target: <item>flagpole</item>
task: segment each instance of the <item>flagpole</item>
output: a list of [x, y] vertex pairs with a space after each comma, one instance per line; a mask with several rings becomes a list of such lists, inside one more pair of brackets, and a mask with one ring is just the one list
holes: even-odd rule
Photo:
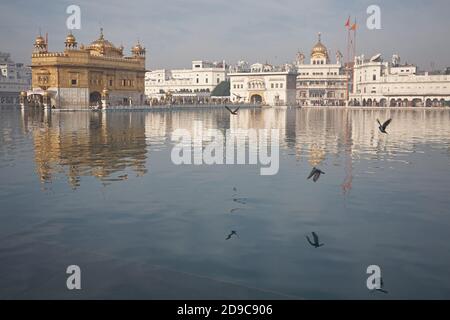
[[355, 17], [355, 21], [354, 36], [353, 52], [353, 60], [355, 59], [356, 55], [356, 38], [357, 26], [358, 28], [356, 19]]
[[348, 104], [349, 98], [349, 76], [350, 76], [348, 67], [349, 68], [351, 61], [351, 21], [351, 17], [349, 16], [346, 23], [347, 33], [347, 63], [344, 63], [344, 68], [346, 76], [346, 99], [347, 103], [345, 104]]
[[350, 41], [351, 33], [350, 28], [346, 28], [348, 29], [347, 32], [348, 30], [347, 39], [347, 63], [349, 63], [351, 59], [351, 55], [350, 50], [351, 52], [350, 45]]

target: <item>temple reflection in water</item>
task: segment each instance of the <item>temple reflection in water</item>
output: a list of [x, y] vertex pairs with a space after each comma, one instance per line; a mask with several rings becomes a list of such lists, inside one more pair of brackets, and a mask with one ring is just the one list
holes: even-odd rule
[[[202, 122], [203, 128], [234, 129], [278, 129], [280, 133], [280, 154], [295, 156], [297, 161], [307, 160], [311, 167], [334, 164], [343, 168], [342, 190], [346, 192], [351, 189], [353, 177], [353, 164], [361, 158], [374, 159], [382, 155], [387, 161], [401, 161], [401, 155], [413, 152], [415, 143], [439, 142], [450, 139], [449, 113], [444, 110], [385, 110], [299, 109], [249, 109], [240, 111], [238, 116], [233, 116], [223, 110], [189, 110], [165, 112], [108, 112], [52, 113], [35, 110], [22, 111], [23, 128], [31, 134], [34, 141], [36, 170], [42, 182], [50, 182], [60, 174], [66, 175], [70, 184], [74, 187], [78, 187], [82, 176], [93, 176], [105, 183], [128, 178], [128, 173], [133, 173], [137, 176], [144, 176], [148, 171], [150, 153], [172, 148], [171, 133], [176, 129], [186, 129], [193, 134], [197, 123]], [[389, 128], [390, 135], [379, 134], [376, 119], [394, 118], [393, 124]], [[172, 165], [169, 152], [164, 165]]]
[[143, 118], [134, 113], [113, 115], [98, 113], [47, 113], [42, 111], [31, 114], [24, 114], [24, 119], [27, 118], [27, 124], [31, 131], [34, 142], [36, 170], [42, 182], [51, 182], [57, 174], [65, 174], [70, 184], [74, 187], [80, 186], [80, 177], [85, 176], [93, 176], [104, 182], [127, 178], [125, 171], [132, 172], [141, 177], [147, 172], [145, 163], [147, 156]]

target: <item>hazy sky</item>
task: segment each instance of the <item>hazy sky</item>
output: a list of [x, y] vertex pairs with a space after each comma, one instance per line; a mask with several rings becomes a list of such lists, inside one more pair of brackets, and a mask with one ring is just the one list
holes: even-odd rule
[[[448, 36], [450, 29], [450, 1], [446, 0], [333, 0], [153, 0], [92, 0], [50, 1], [0, 0], [0, 51], [11, 52], [15, 61], [29, 63], [33, 43], [39, 29], [49, 33], [49, 46], [52, 51], [63, 50], [66, 33], [67, 5], [74, 4], [81, 6], [82, 29], [73, 31], [79, 43], [88, 44], [98, 37], [100, 25], [104, 28], [105, 37], [118, 46], [123, 44], [127, 53], [138, 38], [147, 49], [147, 67], [151, 69], [159, 68], [190, 67], [191, 60], [199, 59], [212, 60], [225, 60], [230, 64], [242, 59], [252, 62], [269, 62], [275, 64], [293, 61], [296, 52], [301, 49], [308, 57], [312, 46], [316, 43], [318, 31], [322, 32], [324, 44], [332, 51], [333, 59], [335, 50], [346, 51], [346, 31], [343, 25], [348, 16], [356, 17], [360, 25], [357, 38], [358, 53], [364, 53], [367, 57], [380, 52], [389, 60], [393, 53], [399, 53], [403, 62], [416, 63], [423, 69], [430, 69], [432, 64], [440, 69], [450, 65], [450, 43]], [[367, 7], [372, 4], [380, 5], [382, 12], [382, 30], [369, 31], [365, 26]]]

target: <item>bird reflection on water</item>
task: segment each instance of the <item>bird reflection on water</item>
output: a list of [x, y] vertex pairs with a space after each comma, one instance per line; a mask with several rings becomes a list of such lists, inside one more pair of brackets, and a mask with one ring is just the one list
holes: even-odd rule
[[[241, 109], [238, 116], [231, 116], [225, 109], [202, 111], [127, 113], [54, 113], [43, 119], [25, 110], [22, 124], [17, 125], [23, 132], [11, 132], [7, 128], [0, 133], [0, 164], [6, 168], [14, 159], [17, 168], [31, 168], [37, 172], [28, 178], [18, 175], [21, 198], [40, 205], [50, 197], [57, 198], [58, 207], [44, 206], [46, 211], [28, 207], [6, 196], [1, 199], [23, 225], [40, 219], [52, 222], [52, 217], [58, 217], [65, 230], [61, 233], [55, 228], [29, 230], [33, 239], [41, 236], [72, 248], [85, 245], [122, 258], [127, 251], [137, 261], [149, 259], [149, 252], [158, 252], [150, 258], [158, 263], [200, 274], [216, 273], [218, 277], [271, 289], [275, 288], [309, 298], [318, 298], [316, 294], [295, 283], [306, 283], [308, 287], [320, 286], [320, 278], [338, 268], [342, 277], [333, 278], [333, 285], [326, 289], [334, 297], [349, 297], [354, 293], [346, 291], [347, 271], [343, 265], [358, 265], [366, 247], [378, 254], [379, 259], [391, 261], [394, 269], [403, 263], [419, 263], [427, 275], [435, 272], [445, 280], [439, 284], [442, 293], [450, 288], [443, 273], [430, 260], [448, 251], [443, 230], [449, 223], [445, 214], [423, 217], [419, 211], [430, 206], [443, 213], [448, 207], [448, 199], [441, 195], [448, 189], [448, 165], [450, 138], [450, 120], [448, 111], [390, 110], [304, 110]], [[204, 127], [222, 130], [230, 128], [280, 129], [280, 174], [270, 178], [258, 176], [250, 166], [175, 166], [170, 162], [171, 134], [176, 129], [194, 130], [194, 121], [203, 121]], [[390, 179], [415, 176], [419, 176], [424, 185], [419, 204], [411, 195], [418, 189], [412, 184], [395, 183], [395, 194], [385, 187]], [[411, 239], [411, 230], [437, 230], [431, 234], [433, 243]], [[395, 126], [389, 127], [389, 137], [379, 134], [377, 119], [395, 119]], [[305, 177], [313, 167], [326, 172], [316, 184], [309, 183]], [[52, 185], [55, 195], [43, 195], [34, 182], [41, 180], [46, 183], [57, 182]], [[66, 180], [77, 187], [67, 198], [63, 193]], [[414, 248], [403, 256], [396, 254], [406, 243], [414, 243]], [[210, 271], [205, 265], [206, 260], [214, 266], [229, 266], [230, 261], [243, 263]], [[342, 206], [341, 190], [355, 190], [346, 199], [348, 207]], [[433, 163], [433, 170], [425, 176], [419, 171], [429, 165], [429, 156]], [[1, 224], [17, 233], [13, 224], [4, 219]], [[66, 231], [80, 240], [76, 245], [68, 240]], [[216, 250], [226, 238], [227, 252]], [[67, 224], [64, 219], [73, 217], [75, 212], [80, 219]], [[120, 224], [111, 224], [112, 217], [121, 217]], [[395, 294], [406, 289], [396, 284]], [[303, 248], [293, 248], [299, 238]], [[441, 258], [442, 266], [449, 266], [448, 260]], [[235, 241], [243, 233], [246, 241]], [[393, 211], [386, 205], [394, 201]], [[402, 210], [408, 214], [406, 220], [401, 214]], [[8, 126], [2, 114], [1, 123]], [[366, 237], [367, 231], [377, 235]], [[438, 187], [427, 190], [432, 183]], [[198, 191], [207, 196], [199, 198]], [[75, 200], [81, 199], [73, 210]], [[213, 211], [221, 205], [220, 213]], [[384, 287], [379, 293], [388, 293]], [[387, 201], [378, 201], [379, 196]]]

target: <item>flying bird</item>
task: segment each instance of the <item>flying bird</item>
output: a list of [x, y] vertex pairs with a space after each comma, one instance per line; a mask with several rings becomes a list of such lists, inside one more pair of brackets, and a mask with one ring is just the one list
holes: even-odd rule
[[377, 119], [378, 125], [379, 123], [379, 128], [380, 132], [387, 134], [389, 133], [387, 131], [386, 133], [386, 128], [388, 127], [392, 120], [393, 119], [389, 119], [382, 124], [381, 123], [379, 119]]
[[244, 198], [233, 198], [232, 200], [237, 203], [244, 205], [246, 204], [246, 200], [248, 199]]
[[311, 239], [307, 236], [306, 235], [307, 240], [311, 246], [315, 247], [316, 248], [320, 248], [318, 247], [324, 246], [324, 244], [319, 242], [319, 238], [317, 234], [314, 232], [312, 232], [313, 240], [315, 241], [311, 241]]
[[321, 175], [325, 173], [319, 169], [318, 169], [315, 167], [314, 167], [311, 172], [307, 179], [309, 180], [309, 179], [313, 178], [313, 181], [316, 182], [317, 182]]
[[232, 94], [238, 98], [238, 100], [240, 100], [243, 98], [239, 95], [234, 93]]
[[235, 115], [237, 115], [237, 111], [241, 108], [239, 107], [237, 107], [234, 111], [232, 110], [227, 106], [224, 107], [232, 114]]
[[232, 236], [238, 236], [236, 231], [231, 231], [231, 233], [227, 236], [226, 240], [228, 240], [232, 238]]

